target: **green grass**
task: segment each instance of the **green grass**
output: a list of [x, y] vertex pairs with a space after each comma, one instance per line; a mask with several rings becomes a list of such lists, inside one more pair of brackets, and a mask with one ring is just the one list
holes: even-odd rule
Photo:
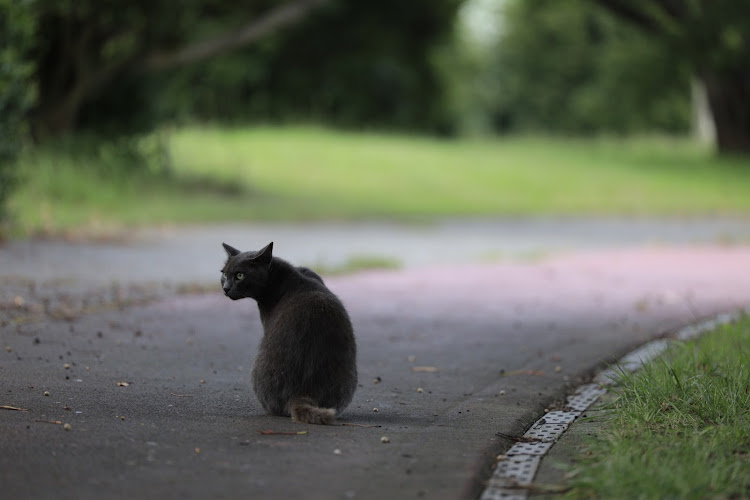
[[311, 264], [310, 267], [318, 273], [325, 276], [331, 276], [356, 273], [357, 272], [371, 270], [396, 270], [402, 267], [401, 263], [396, 259], [382, 256], [370, 255], [353, 255], [340, 265], [332, 266], [321, 263]]
[[201, 223], [223, 221], [386, 218], [404, 220], [423, 220], [446, 215], [471, 216], [570, 214], [678, 215], [750, 213], [750, 160], [718, 158], [684, 140], [657, 138], [584, 140], [524, 137], [450, 140], [387, 134], [338, 132], [315, 127], [250, 128], [188, 127], [173, 131], [168, 140], [173, 163], [172, 178], [145, 174], [126, 176], [109, 167], [107, 157], [93, 160], [52, 149], [29, 151], [22, 160], [21, 173], [26, 182], [11, 199], [10, 207], [17, 233], [60, 231], [72, 228], [99, 228], [168, 223]]
[[666, 358], [648, 365], [641, 371], [623, 378], [602, 433], [591, 442], [582, 465], [574, 475], [574, 488], [569, 495], [575, 498], [670, 498], [689, 499], [750, 497], [750, 316], [733, 325], [725, 326], [697, 341], [677, 346], [668, 352]]

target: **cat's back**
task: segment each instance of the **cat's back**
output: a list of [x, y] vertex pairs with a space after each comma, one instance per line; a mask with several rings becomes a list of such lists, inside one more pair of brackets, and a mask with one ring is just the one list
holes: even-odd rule
[[274, 312], [276, 328], [291, 328], [295, 331], [304, 332], [311, 330], [319, 330], [321, 334], [333, 335], [351, 333], [352, 327], [347, 311], [339, 298], [320, 281], [310, 278], [296, 288], [288, 292], [282, 301], [278, 304]]

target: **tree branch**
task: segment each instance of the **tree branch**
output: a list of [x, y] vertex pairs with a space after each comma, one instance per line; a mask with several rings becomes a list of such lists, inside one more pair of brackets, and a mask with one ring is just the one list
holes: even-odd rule
[[249, 44], [281, 28], [299, 21], [316, 8], [331, 0], [297, 0], [285, 4], [269, 12], [260, 18], [248, 24], [233, 32], [197, 42], [192, 45], [169, 52], [161, 51], [156, 51], [146, 55], [141, 70], [148, 71], [160, 70], [177, 67], [209, 58]]
[[633, 24], [647, 32], [653, 34], [660, 34], [662, 31], [660, 24], [634, 2], [629, 0], [591, 0], [596, 4], [609, 11], [616, 16], [624, 20]]

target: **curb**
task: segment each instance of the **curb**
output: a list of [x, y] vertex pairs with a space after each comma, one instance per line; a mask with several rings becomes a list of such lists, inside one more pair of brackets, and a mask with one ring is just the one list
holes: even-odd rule
[[723, 313], [701, 322], [681, 328], [669, 339], [656, 339], [637, 348], [624, 356], [610, 367], [598, 373], [592, 382], [579, 386], [571, 395], [567, 396], [564, 409], [548, 412], [534, 423], [504, 455], [499, 457], [486, 486], [479, 500], [526, 500], [542, 460], [563, 434], [580, 416], [615, 384], [619, 374], [625, 371], [634, 372], [659, 356], [675, 341], [686, 341], [712, 330], [721, 325], [734, 322], [747, 310], [741, 309], [732, 313]]

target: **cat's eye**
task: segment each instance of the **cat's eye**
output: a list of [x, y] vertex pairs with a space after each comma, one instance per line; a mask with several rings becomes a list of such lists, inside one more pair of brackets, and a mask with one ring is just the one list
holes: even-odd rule
[[236, 277], [237, 280], [242, 280], [244, 278], [244, 274], [240, 272], [241, 273], [237, 273], [235, 277]]
[[222, 271], [222, 276], [221, 274], [222, 279], [226, 280], [227, 278], [227, 274], [223, 272]]

